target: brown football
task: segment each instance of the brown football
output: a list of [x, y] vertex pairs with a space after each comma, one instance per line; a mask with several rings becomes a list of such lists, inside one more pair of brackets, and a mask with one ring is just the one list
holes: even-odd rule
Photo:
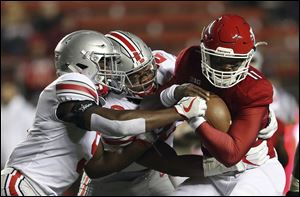
[[214, 94], [211, 93], [209, 102], [208, 100], [207, 103], [207, 109], [205, 115], [206, 120], [208, 121], [210, 125], [217, 129], [222, 131], [227, 132], [230, 126], [231, 122], [231, 116], [226, 104], [225, 103], [218, 95]]

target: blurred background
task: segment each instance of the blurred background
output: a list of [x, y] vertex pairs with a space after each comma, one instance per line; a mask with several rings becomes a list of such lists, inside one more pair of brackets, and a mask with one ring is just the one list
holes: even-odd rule
[[233, 13], [243, 16], [252, 27], [257, 41], [267, 41], [269, 46], [260, 46], [259, 50], [261, 55], [258, 59], [262, 64], [262, 72], [285, 91], [297, 106], [299, 102], [299, 5], [299, 1], [187, 1], [103, 1], [99, 2], [91, 1], [29, 1], [25, 2], [11, 1], [1, 1], [1, 169], [11, 150], [25, 135], [32, 122], [39, 93], [51, 82], [56, 78], [54, 66], [54, 56], [53, 52], [56, 45], [63, 36], [73, 31], [81, 29], [88, 29], [100, 31], [104, 34], [117, 29], [128, 31], [140, 36], [152, 49], [161, 49], [173, 54], [177, 55], [180, 50], [191, 45], [199, 45], [201, 32], [204, 26], [208, 25], [212, 20], [224, 13]]
[[50, 82], [56, 77], [53, 62], [53, 51], [59, 40], [66, 34], [79, 29], [91, 29], [106, 33], [112, 30], [119, 29], [131, 32], [139, 36], [153, 49], [162, 49], [175, 55], [184, 47], [200, 43], [200, 36], [203, 27], [209, 24], [211, 20], [224, 13], [234, 13], [242, 16], [252, 25], [257, 41], [267, 41], [269, 45], [258, 47], [264, 58], [264, 64], [262, 68], [266, 75], [280, 81], [290, 93], [298, 99], [299, 95], [298, 85], [299, 71], [299, 1], [245, 1], [241, 2], [221, 1], [178, 1], [174, 2], [168, 1], [104, 1], [100, 2], [90, 1], [59, 2], [51, 1], [33, 1], [23, 2], [1, 1], [1, 81], [15, 81], [27, 99], [35, 105], [37, 94]]

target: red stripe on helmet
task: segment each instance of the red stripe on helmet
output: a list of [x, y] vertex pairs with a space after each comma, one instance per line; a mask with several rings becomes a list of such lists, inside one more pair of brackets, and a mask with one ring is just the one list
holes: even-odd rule
[[128, 49], [130, 49], [133, 54], [133, 57], [138, 61], [140, 61], [141, 57], [136, 50], [134, 46], [130, 43], [126, 37], [120, 34], [113, 32], [111, 33], [110, 34], [110, 35], [116, 37], [118, 39], [123, 42]]

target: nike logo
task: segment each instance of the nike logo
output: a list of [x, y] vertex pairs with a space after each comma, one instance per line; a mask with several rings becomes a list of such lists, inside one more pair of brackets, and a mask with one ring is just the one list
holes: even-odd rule
[[183, 106], [183, 108], [185, 112], [189, 112], [191, 108], [194, 101], [195, 101], [196, 97], [191, 101], [191, 102], [188, 107]]

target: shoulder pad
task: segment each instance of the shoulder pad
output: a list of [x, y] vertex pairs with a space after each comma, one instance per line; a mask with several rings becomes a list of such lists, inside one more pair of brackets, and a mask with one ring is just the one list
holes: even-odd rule
[[76, 100], [82, 101], [83, 100], [89, 100], [93, 101], [98, 104], [98, 94], [95, 86], [91, 80], [87, 77], [86, 76], [79, 73], [68, 73], [59, 77], [57, 81], [56, 88], [56, 93], [58, 100], [61, 104], [61, 102]]

